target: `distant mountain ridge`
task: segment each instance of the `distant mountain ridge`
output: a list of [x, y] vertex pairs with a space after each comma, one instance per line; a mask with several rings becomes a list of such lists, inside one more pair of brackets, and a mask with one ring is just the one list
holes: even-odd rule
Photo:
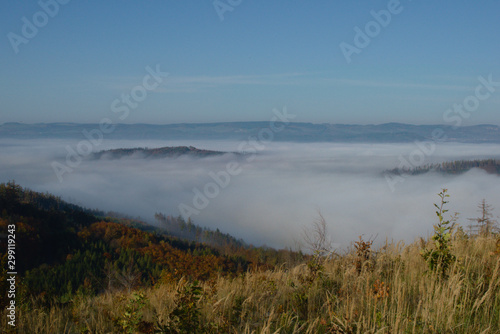
[[[294, 122], [286, 124], [279, 124], [281, 131], [273, 131], [273, 140], [278, 141], [309, 142], [370, 142], [389, 143], [431, 140], [436, 129], [441, 129], [446, 136], [445, 142], [478, 143], [500, 143], [500, 127], [496, 125], [485, 124], [481, 125], [465, 126], [455, 128], [448, 125], [416, 125], [397, 123], [388, 123], [376, 125], [357, 125], [324, 123], [320, 124]], [[103, 136], [107, 139], [122, 139], [189, 140], [248, 140], [250, 136], [256, 136], [264, 129], [270, 129], [270, 122], [228, 122], [224, 123], [185, 123], [160, 125], [148, 124], [115, 124], [114, 130]], [[80, 139], [85, 138], [82, 132], [100, 128], [98, 124], [58, 123], [40, 123], [34, 124], [12, 123], [5, 123], [0, 126], [0, 138], [17, 138], [28, 139], [33, 138], [71, 138]]]

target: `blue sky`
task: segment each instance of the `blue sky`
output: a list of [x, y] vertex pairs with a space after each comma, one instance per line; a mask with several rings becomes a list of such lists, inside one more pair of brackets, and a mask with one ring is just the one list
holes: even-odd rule
[[[500, 82], [500, 1], [440, 1], [432, 0], [370, 1], [303, 1], [219, 0], [228, 10], [219, 16], [212, 0], [84, 1], [60, 0], [58, 11], [51, 16], [37, 13], [44, 10], [37, 1], [7, 1], [0, 3], [0, 87], [1, 91], [0, 122], [69, 122], [96, 123], [105, 118], [124, 123], [160, 123], [270, 120], [273, 108], [285, 107], [296, 116], [295, 121], [363, 124], [393, 122], [420, 124], [444, 124], [443, 116], [449, 108], [475, 94], [479, 76]], [[158, 65], [168, 76], [121, 120], [111, 107], [113, 102], [142, 83], [149, 67], [154, 68]], [[355, 46], [355, 26], [363, 31], [374, 18], [370, 11], [388, 10], [391, 3], [397, 9], [385, 26], [377, 23], [380, 31], [372, 31], [369, 44], [351, 56], [348, 64], [340, 47], [342, 42]], [[463, 120], [463, 125], [490, 123], [500, 125], [500, 85]], [[35, 17], [40, 20], [37, 35], [27, 38], [23, 34], [23, 16], [33, 25]], [[27, 40], [13, 48], [12, 34]], [[55, 0], [41, 0], [53, 4]]]

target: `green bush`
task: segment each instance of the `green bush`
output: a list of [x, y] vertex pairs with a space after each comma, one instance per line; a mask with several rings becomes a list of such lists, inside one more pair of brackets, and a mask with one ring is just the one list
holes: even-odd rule
[[444, 215], [448, 210], [444, 209], [444, 205], [447, 204], [446, 198], [451, 197], [447, 193], [447, 189], [443, 189], [438, 195], [440, 197], [441, 201], [440, 205], [434, 204], [437, 209], [436, 214], [439, 220], [438, 224], [434, 225], [434, 234], [431, 238], [434, 242], [434, 248], [428, 249], [426, 248], [422, 250], [421, 254], [432, 272], [437, 272], [442, 278], [446, 277], [448, 269], [455, 260], [456, 258], [452, 253], [452, 245], [451, 241], [453, 225], [449, 220], [445, 220]]

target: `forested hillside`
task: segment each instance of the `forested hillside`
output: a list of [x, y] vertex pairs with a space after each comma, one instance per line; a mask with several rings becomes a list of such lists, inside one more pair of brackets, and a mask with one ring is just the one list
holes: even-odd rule
[[93, 153], [90, 158], [97, 159], [105, 158], [112, 159], [119, 159], [125, 157], [148, 158], [157, 158], [178, 157], [183, 155], [200, 158], [214, 156], [218, 156], [229, 153], [227, 152], [200, 149], [190, 146], [179, 146], [175, 147], [145, 148], [125, 148], [105, 150]]
[[374, 249], [373, 241], [360, 238], [342, 253], [335, 252], [329, 243], [324, 220], [316, 222], [305, 240], [314, 256], [307, 256], [289, 251], [253, 247], [224, 233], [199, 227], [188, 221], [159, 214], [155, 216], [174, 237], [141, 222], [78, 207], [51, 195], [33, 192], [11, 182], [0, 186], [0, 234], [2, 242], [0, 257], [0, 291], [7, 291], [12, 275], [7, 273], [10, 263], [4, 246], [7, 234], [15, 233], [16, 296], [15, 301], [16, 328], [10, 325], [6, 298], [0, 299], [3, 311], [0, 324], [7, 333], [177, 333], [181, 334], [204, 333], [499, 333], [500, 326], [500, 237], [491, 207], [485, 200], [479, 205], [480, 217], [472, 220], [477, 229], [467, 233], [454, 216], [447, 215], [448, 194], [446, 188], [439, 194], [440, 200], [435, 205], [437, 217], [432, 237], [406, 245], [402, 242], [386, 242], [380, 249]]
[[[231, 236], [194, 225], [191, 221], [185, 223], [182, 218], [164, 218], [165, 222], [171, 222], [164, 227], [171, 229], [175, 220], [176, 228], [185, 228], [186, 233], [169, 233], [166, 229], [157, 228], [136, 220], [108, 216], [103, 212], [86, 209], [68, 203], [53, 195], [37, 193], [11, 182], [7, 184], [0, 184], [0, 231], [3, 243], [9, 225], [15, 225], [16, 245], [16, 267], [21, 283], [23, 297], [36, 296], [56, 297], [60, 300], [66, 300], [73, 294], [77, 292], [93, 295], [108, 291], [135, 288], [141, 286], [152, 286], [160, 280], [186, 278], [204, 280], [222, 275], [237, 275], [248, 270], [268, 269], [286, 261], [302, 259], [303, 255], [292, 252], [249, 246]], [[1, 281], [5, 281], [7, 262], [6, 248], [2, 246], [0, 257], [2, 270]]]
[[432, 171], [445, 174], [461, 174], [475, 168], [481, 169], [491, 174], [500, 175], [500, 161], [495, 159], [486, 159], [482, 160], [459, 160], [447, 162], [428, 164], [411, 168], [397, 168], [387, 171], [390, 173], [398, 175], [404, 174], [411, 175], [417, 175], [427, 173]]

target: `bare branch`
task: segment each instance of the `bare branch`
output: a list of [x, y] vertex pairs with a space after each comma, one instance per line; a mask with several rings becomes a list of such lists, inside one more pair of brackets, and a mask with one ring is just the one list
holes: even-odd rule
[[318, 217], [313, 221], [311, 226], [307, 228], [303, 228], [302, 238], [305, 244], [305, 247], [315, 255], [319, 256], [323, 256], [328, 254], [332, 252], [332, 243], [327, 233], [327, 229], [326, 222], [324, 218], [320, 212], [318, 212]]

